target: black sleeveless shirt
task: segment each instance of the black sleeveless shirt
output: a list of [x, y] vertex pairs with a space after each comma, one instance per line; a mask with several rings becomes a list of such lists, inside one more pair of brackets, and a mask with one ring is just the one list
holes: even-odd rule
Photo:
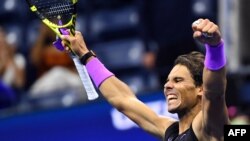
[[186, 130], [186, 131], [179, 135], [179, 124], [180, 123], [176, 122], [171, 125], [170, 126], [170, 127], [166, 129], [165, 133], [165, 137], [164, 141], [198, 141], [198, 140], [192, 128], [192, 126], [190, 126], [190, 128]]

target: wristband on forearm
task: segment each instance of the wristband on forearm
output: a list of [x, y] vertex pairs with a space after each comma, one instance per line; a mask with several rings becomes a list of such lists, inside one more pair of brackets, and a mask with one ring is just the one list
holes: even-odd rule
[[218, 70], [225, 66], [226, 64], [226, 57], [224, 49], [224, 43], [222, 39], [219, 45], [215, 46], [211, 46], [207, 44], [205, 44], [206, 50], [205, 60], [204, 64], [207, 69], [212, 70]]
[[114, 74], [107, 69], [99, 60], [98, 58], [94, 58], [92, 59], [86, 64], [86, 68], [96, 87], [99, 88], [103, 81], [110, 77], [114, 75]]

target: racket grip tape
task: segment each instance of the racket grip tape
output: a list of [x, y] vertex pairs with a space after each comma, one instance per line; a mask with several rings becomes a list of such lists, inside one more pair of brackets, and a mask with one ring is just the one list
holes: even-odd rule
[[93, 100], [98, 98], [99, 96], [95, 89], [95, 88], [87, 71], [85, 66], [81, 64], [79, 60], [76, 56], [72, 55], [71, 56], [78, 72], [80, 76], [80, 78], [82, 82], [87, 94], [88, 100]]

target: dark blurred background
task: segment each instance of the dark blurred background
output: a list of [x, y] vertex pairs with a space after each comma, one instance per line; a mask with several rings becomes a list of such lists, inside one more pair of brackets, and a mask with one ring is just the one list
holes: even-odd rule
[[[130, 0], [79, 0], [76, 28], [83, 33], [87, 46], [96, 52], [99, 59], [119, 78], [128, 84], [139, 98], [150, 105], [161, 114], [170, 114], [160, 112], [165, 106], [162, 91], [166, 78], [173, 64], [174, 59], [179, 55], [195, 50], [204, 52], [204, 47], [192, 39], [191, 23], [199, 18], [207, 18], [219, 25], [226, 45], [226, 51], [228, 58], [228, 73], [227, 102], [231, 118], [238, 122], [249, 123], [250, 88], [249, 77], [250, 72], [249, 65], [250, 61], [248, 44], [250, 35], [248, 28], [250, 16], [248, 11], [250, 2], [246, 0], [238, 1], [224, 0]], [[20, 0], [2, 0], [0, 7], [0, 32], [1, 38], [0, 57], [0, 126], [0, 137], [6, 140], [47, 140], [116, 140], [128, 136], [125, 140], [155, 140], [151, 136], [135, 127], [130, 122], [115, 128], [115, 121], [112, 117], [112, 108], [101, 97], [94, 101], [88, 101], [73, 63], [70, 58], [65, 52], [61, 52], [52, 47], [52, 42], [56, 40], [54, 34], [47, 27], [42, 24], [34, 14], [30, 12], [25, 2]], [[32, 136], [27, 135], [22, 129], [32, 130]], [[6, 134], [15, 132], [16, 136], [10, 138]], [[93, 135], [96, 130], [100, 137]], [[135, 136], [146, 136], [141, 138], [135, 139]], [[51, 130], [46, 131], [47, 127]]]

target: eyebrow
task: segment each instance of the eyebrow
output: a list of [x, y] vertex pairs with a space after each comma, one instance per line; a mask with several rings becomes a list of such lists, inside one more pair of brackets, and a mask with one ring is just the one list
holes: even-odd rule
[[[179, 76], [175, 76], [174, 75], [173, 80], [180, 79], [184, 80], [184, 77]], [[169, 80], [169, 76], [166, 80], [167, 83]]]

